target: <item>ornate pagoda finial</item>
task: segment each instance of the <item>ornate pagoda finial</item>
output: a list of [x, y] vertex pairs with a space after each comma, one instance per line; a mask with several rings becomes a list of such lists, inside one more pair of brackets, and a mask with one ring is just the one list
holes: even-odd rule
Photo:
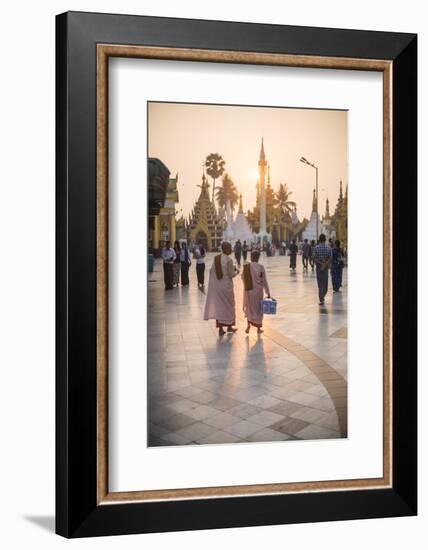
[[242, 193], [240, 194], [239, 207], [239, 213], [243, 213], [242, 197]]
[[313, 192], [313, 197], [312, 208], [312, 212], [316, 212], [317, 211], [317, 207], [316, 192], [314, 187]]
[[264, 148], [264, 138], [262, 137], [260, 154], [259, 161], [259, 165], [266, 165], [266, 160]]
[[209, 198], [208, 191], [207, 191], [210, 185], [209, 184], [205, 175], [205, 171], [203, 168], [202, 179], [202, 183], [198, 185], [197, 186], [201, 188], [201, 193], [199, 198]]
[[343, 193], [342, 184], [342, 180], [340, 180], [340, 188], [339, 197], [339, 201], [342, 201], [343, 199]]

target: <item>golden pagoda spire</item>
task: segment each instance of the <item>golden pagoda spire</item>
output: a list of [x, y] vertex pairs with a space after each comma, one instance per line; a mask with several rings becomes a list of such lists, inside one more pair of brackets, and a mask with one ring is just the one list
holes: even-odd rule
[[[259, 160], [262, 161], [263, 161], [264, 164], [266, 164], [265, 161], [264, 141], [264, 138], [262, 137], [261, 145], [260, 156]], [[259, 163], [260, 165], [260, 162]]]
[[240, 194], [239, 207], [239, 213], [243, 213], [242, 197], [242, 193]]
[[259, 174], [260, 196], [260, 215], [259, 232], [263, 237], [266, 233], [266, 195], [265, 182], [267, 162], [266, 161], [264, 147], [264, 141], [262, 136], [261, 147], [259, 161], [258, 163], [259, 167]]
[[316, 212], [317, 211], [317, 207], [316, 192], [314, 187], [313, 192], [313, 197], [312, 208], [312, 212]]
[[199, 199], [204, 198], [208, 198], [209, 200], [208, 189], [210, 185], [207, 180], [204, 167], [203, 166], [202, 179], [202, 183], [197, 186], [201, 188], [201, 193]]
[[327, 195], [326, 201], [325, 214], [324, 219], [330, 220], [329, 204], [329, 200]]
[[342, 201], [343, 199], [343, 193], [342, 184], [342, 180], [340, 180], [340, 188], [339, 197], [339, 201]]

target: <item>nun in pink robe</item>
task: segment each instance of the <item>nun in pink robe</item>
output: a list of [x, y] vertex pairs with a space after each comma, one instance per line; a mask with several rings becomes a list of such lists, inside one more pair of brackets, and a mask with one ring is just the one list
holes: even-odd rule
[[215, 257], [209, 273], [209, 281], [204, 313], [204, 320], [216, 319], [216, 326], [219, 330], [219, 335], [226, 334], [222, 327], [227, 327], [227, 332], [234, 332], [238, 329], [232, 327], [236, 322], [235, 313], [235, 304], [233, 279], [239, 272], [234, 266], [230, 255], [232, 251], [230, 243], [224, 242], [222, 245], [222, 253]]
[[244, 286], [243, 304], [243, 308], [247, 321], [247, 328], [245, 332], [249, 333], [251, 325], [257, 327], [258, 333], [262, 332], [261, 328], [263, 323], [263, 312], [261, 302], [264, 296], [264, 291], [270, 298], [270, 292], [264, 266], [258, 263], [260, 253], [254, 250], [251, 254], [251, 262], [244, 265], [244, 269], [242, 274], [242, 278]]

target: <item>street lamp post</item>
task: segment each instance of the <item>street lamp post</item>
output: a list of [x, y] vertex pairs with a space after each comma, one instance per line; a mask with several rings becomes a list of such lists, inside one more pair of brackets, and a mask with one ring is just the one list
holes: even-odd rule
[[315, 169], [316, 181], [316, 239], [318, 242], [319, 224], [318, 203], [318, 167], [309, 161], [304, 157], [303, 156], [300, 158], [300, 162], [309, 166], [310, 166]]

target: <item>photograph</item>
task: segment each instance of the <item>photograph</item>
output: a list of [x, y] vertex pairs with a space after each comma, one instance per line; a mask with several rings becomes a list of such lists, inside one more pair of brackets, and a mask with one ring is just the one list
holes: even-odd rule
[[278, 106], [231, 105], [148, 101], [147, 106], [148, 241], [142, 249], [147, 253], [147, 339], [148, 447], [318, 440], [347, 438], [348, 350], [347, 341], [348, 192], [348, 130], [348, 110], [297, 108]]

